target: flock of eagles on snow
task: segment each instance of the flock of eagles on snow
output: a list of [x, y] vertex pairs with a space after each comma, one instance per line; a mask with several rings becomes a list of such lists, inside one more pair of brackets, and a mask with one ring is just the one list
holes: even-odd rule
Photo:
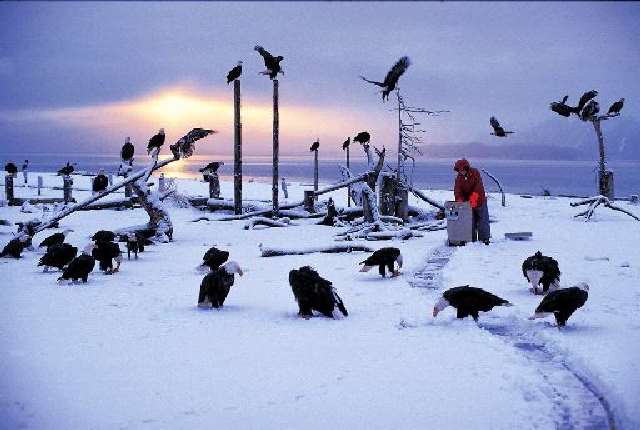
[[[118, 273], [123, 257], [118, 242], [126, 243], [127, 259], [138, 259], [138, 253], [144, 252], [145, 246], [152, 244], [149, 238], [139, 233], [117, 234], [111, 231], [102, 230], [95, 233], [90, 244], [78, 255], [78, 248], [64, 241], [70, 230], [65, 230], [47, 237], [37, 247], [45, 251], [37, 266], [44, 266], [44, 272], [54, 268], [62, 272], [58, 282], [67, 280], [86, 283], [97, 262], [100, 270], [106, 274]], [[522, 273], [530, 284], [532, 293], [545, 295], [530, 319], [554, 315], [558, 327], [564, 326], [571, 315], [586, 303], [589, 286], [583, 283], [567, 288], [559, 288], [560, 273], [558, 262], [538, 251], [522, 263]], [[308, 319], [316, 313], [331, 318], [348, 317], [347, 308], [331, 282], [323, 277], [310, 266], [304, 266], [290, 271], [288, 279], [301, 316]], [[242, 276], [243, 272], [237, 262], [228, 260], [230, 253], [212, 246], [204, 255], [199, 268], [209, 271], [201, 281], [198, 298], [198, 306], [205, 308], [222, 308], [237, 275]], [[511, 306], [510, 302], [487, 291], [466, 285], [447, 289], [436, 302], [433, 309], [433, 317], [450, 306], [456, 309], [458, 319], [470, 317], [477, 321], [480, 312], [489, 312], [496, 306]], [[361, 262], [361, 272], [366, 272], [377, 265], [380, 276], [386, 277], [387, 269], [393, 278], [399, 275], [403, 260], [399, 249], [394, 247], [383, 247]], [[550, 103], [551, 110], [564, 117], [569, 117], [572, 113], [586, 121], [598, 114], [597, 91], [589, 91], [583, 94], [576, 106], [567, 106], [568, 95], [559, 102]], [[405, 56], [397, 61], [381, 82], [359, 76], [362, 80], [382, 88], [382, 100], [388, 100], [389, 94], [395, 89], [399, 79], [411, 64], [409, 58]], [[282, 56], [274, 56], [261, 46], [253, 48], [263, 57], [266, 70], [261, 73], [273, 80], [285, 72], [281, 69]], [[0, 257], [20, 258], [23, 248], [32, 247], [30, 236], [26, 242], [16, 239], [11, 240], [0, 253]], [[121, 150], [122, 161], [131, 165], [134, 154], [134, 145], [127, 139]], [[148, 152], [163, 146], [165, 139], [164, 128], [148, 141]], [[489, 120], [495, 137], [505, 137], [514, 132], [505, 130], [493, 115]], [[227, 75], [227, 85], [239, 78], [243, 72], [241, 60]], [[624, 105], [624, 99], [620, 99], [609, 107], [607, 116], [617, 116]], [[353, 140], [357, 142], [369, 142], [369, 132], [361, 132]], [[57, 173], [69, 176], [75, 168], [68, 163]], [[317, 151], [319, 144], [316, 140], [311, 147], [311, 151]], [[15, 174], [14, 166], [8, 166], [7, 173]], [[107, 188], [103, 179], [98, 188]], [[349, 145], [350, 139], [343, 143], [343, 149]], [[97, 188], [94, 180], [94, 191], [103, 191]]]

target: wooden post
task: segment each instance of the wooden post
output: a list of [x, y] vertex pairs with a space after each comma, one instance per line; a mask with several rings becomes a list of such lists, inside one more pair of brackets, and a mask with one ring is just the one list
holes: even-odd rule
[[37, 181], [37, 193], [39, 197], [41, 194], [41, 189], [43, 186], [43, 178], [42, 176], [38, 176]]
[[[350, 158], [349, 147], [348, 145], [346, 149], [347, 165], [347, 169], [350, 169]], [[349, 186], [347, 187], [348, 199], [348, 207], [351, 207], [351, 186]]]
[[66, 175], [63, 178], [63, 194], [64, 202], [65, 204], [69, 203], [73, 201], [72, 192], [73, 180], [70, 176]]
[[400, 183], [401, 176], [400, 172], [401, 168], [402, 146], [403, 139], [402, 138], [402, 131], [401, 110], [399, 90], [397, 87], [396, 92], [398, 103], [398, 123], [399, 131], [398, 142], [398, 146], [397, 177], [396, 178], [398, 183]]
[[[210, 198], [219, 199], [220, 197], [220, 188], [219, 177], [217, 172], [213, 172], [208, 176], [209, 180], [209, 196]], [[234, 204], [234, 210], [235, 208], [235, 202]]]
[[278, 101], [278, 80], [274, 78], [273, 83], [273, 173], [272, 190], [273, 212], [273, 218], [278, 218], [279, 214], [278, 193], [278, 168], [279, 146], [279, 124]]
[[[318, 192], [318, 181], [319, 177], [318, 166], [318, 152], [317, 148], [314, 152], [314, 192]], [[317, 196], [315, 198], [317, 201]]]
[[14, 176], [10, 174], [6, 174], [5, 179], [5, 192], [7, 203], [7, 204], [11, 205], [13, 200], [14, 200]]
[[598, 139], [599, 158], [598, 173], [598, 182], [599, 188], [598, 190], [599, 194], [604, 196], [610, 199], [614, 199], [613, 176], [613, 172], [608, 171], [606, 167], [606, 163], [604, 143], [604, 139], [600, 124], [601, 118], [596, 116], [594, 116], [592, 120], [591, 120]]
[[240, 82], [237, 78], [234, 82], [234, 213], [237, 215], [242, 214], [242, 127], [240, 117]]

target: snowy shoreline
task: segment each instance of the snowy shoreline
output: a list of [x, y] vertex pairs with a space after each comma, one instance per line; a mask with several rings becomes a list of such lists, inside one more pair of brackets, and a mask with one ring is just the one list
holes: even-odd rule
[[[398, 246], [406, 258], [402, 277], [382, 280], [375, 272], [358, 273], [358, 264], [367, 253], [301, 255], [261, 258], [258, 245], [293, 248], [329, 245], [340, 229], [314, 225], [312, 220], [297, 220], [294, 227], [245, 231], [245, 221], [191, 222], [203, 213], [189, 208], [169, 207], [175, 229], [175, 242], [150, 247], [138, 261], [124, 261], [121, 273], [110, 277], [94, 272], [87, 285], [56, 285], [57, 274], [44, 274], [36, 267], [39, 255], [28, 251], [21, 260], [0, 259], [3, 299], [0, 305], [0, 348], [6, 355], [0, 366], [0, 419], [13, 429], [22, 425], [37, 428], [137, 428], [149, 423], [154, 428], [253, 428], [510, 428], [556, 428], [561, 421], [563, 401], [579, 409], [580, 398], [559, 398], [533, 362], [486, 327], [505, 325], [521, 328], [590, 380], [610, 403], [619, 429], [640, 428], [640, 412], [635, 403], [640, 394], [640, 251], [637, 245], [640, 223], [623, 214], [599, 209], [590, 223], [572, 217], [579, 211], [569, 206], [571, 199], [507, 196], [507, 208], [500, 207], [500, 195], [489, 194], [492, 245], [472, 244], [455, 250], [442, 270], [443, 288], [468, 284], [499, 294], [516, 305], [480, 315], [480, 326], [471, 320], [458, 321], [450, 309], [433, 320], [430, 310], [441, 291], [410, 287], [411, 275], [424, 267], [427, 256], [445, 242], [446, 231], [435, 231], [407, 241], [367, 242], [373, 247]], [[585, 280], [591, 285], [589, 301], [560, 332], [548, 320], [526, 321], [541, 298], [530, 295], [520, 269], [523, 259], [539, 250], [559, 260], [563, 287]], [[342, 320], [300, 319], [287, 279], [288, 271], [309, 264], [334, 283], [350, 314]], [[229, 251], [247, 274], [237, 280], [222, 311], [201, 311], [195, 307], [201, 275], [195, 268], [207, 248], [214, 245]], [[62, 221], [60, 227], [74, 229], [67, 241], [80, 248], [97, 229], [114, 229], [144, 222], [147, 214], [139, 210], [77, 212]], [[194, 180], [177, 180], [179, 193], [206, 196], [208, 185]], [[270, 183], [244, 183], [245, 199], [269, 198]], [[13, 222], [31, 219], [34, 215], [6, 206], [0, 208], [0, 218]], [[504, 240], [504, 232], [533, 231], [533, 240], [524, 243]], [[302, 200], [304, 187], [293, 182], [281, 204]], [[338, 206], [346, 205], [346, 192], [334, 192], [320, 199], [332, 197]], [[451, 199], [452, 192], [429, 190], [428, 195], [440, 201]], [[220, 194], [230, 198], [233, 184], [223, 180]], [[74, 177], [75, 186], [88, 189], [89, 177]], [[3, 244], [9, 240], [14, 225], [0, 229]], [[44, 190], [43, 195], [61, 196], [61, 190]], [[426, 204], [411, 197], [411, 204], [430, 209]], [[16, 188], [17, 198], [34, 189]], [[60, 180], [47, 174], [44, 185]], [[621, 203], [638, 215], [640, 207]], [[35, 237], [36, 244], [48, 235], [48, 231]], [[77, 190], [79, 199], [89, 193]]]

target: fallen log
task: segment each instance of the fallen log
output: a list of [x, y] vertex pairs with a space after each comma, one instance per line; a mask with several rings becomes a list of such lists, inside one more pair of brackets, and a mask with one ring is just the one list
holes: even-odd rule
[[262, 226], [273, 227], [288, 227], [292, 225], [288, 218], [282, 218], [279, 220], [275, 220], [270, 218], [262, 217], [255, 217], [250, 220], [247, 223], [244, 227], [245, 230], [249, 230], [253, 229], [258, 225]]
[[423, 193], [419, 190], [417, 190], [411, 187], [407, 188], [417, 197], [421, 199], [431, 205], [443, 211], [445, 210], [444, 205], [428, 197]]
[[295, 249], [275, 248], [265, 247], [260, 243], [259, 247], [262, 257], [284, 256], [289, 255], [305, 255], [315, 253], [335, 253], [368, 252], [373, 252], [374, 248], [359, 244], [343, 244], [320, 247], [312, 247]]

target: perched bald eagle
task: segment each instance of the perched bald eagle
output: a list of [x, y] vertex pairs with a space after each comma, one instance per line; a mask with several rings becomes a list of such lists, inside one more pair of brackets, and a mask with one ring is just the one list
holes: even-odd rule
[[579, 100], [579, 102], [576, 108], [576, 113], [577, 113], [581, 112], [588, 102], [592, 99], [598, 95], [598, 91], [595, 90], [591, 90], [584, 93]]
[[451, 288], [444, 292], [440, 299], [436, 303], [433, 310], [433, 316], [435, 319], [436, 315], [450, 305], [457, 309], [457, 318], [461, 319], [471, 315], [476, 322], [478, 319], [480, 311], [487, 312], [496, 306], [512, 306], [511, 303], [499, 297], [480, 288], [472, 287], [467, 285], [458, 287]]
[[222, 307], [230, 290], [230, 287], [234, 285], [234, 275], [236, 272], [239, 276], [243, 276], [243, 272], [237, 262], [233, 261], [228, 261], [218, 268], [205, 275], [201, 283], [198, 300], [198, 307], [210, 307], [217, 308]]
[[[546, 293], [551, 289], [553, 291], [559, 287], [560, 273], [558, 262], [551, 257], [545, 256], [538, 250], [534, 255], [527, 258], [522, 265], [522, 271], [524, 276], [530, 283], [535, 294]], [[542, 291], [539, 290], [539, 284], [542, 284]]]
[[165, 132], [164, 128], [160, 128], [157, 134], [152, 137], [151, 138], [148, 143], [147, 149], [149, 155], [156, 148], [160, 149], [163, 145], [165, 141]]
[[582, 110], [580, 114], [581, 119], [584, 121], [588, 120], [597, 115], [600, 109], [599, 107], [599, 103], [598, 102], [594, 100], [590, 100], [587, 104]]
[[67, 243], [62, 243], [60, 244], [55, 244], [49, 247], [46, 252], [39, 261], [38, 266], [44, 266], [44, 271], [47, 272], [51, 266], [61, 271], [66, 266], [77, 256], [78, 249]]
[[612, 115], [619, 114], [624, 104], [625, 99], [621, 97], [621, 99], [613, 103], [609, 108], [607, 113], [608, 115]]
[[92, 236], [92, 240], [95, 242], [112, 242], [114, 241], [116, 237], [114, 232], [110, 231], [101, 230], [97, 232]]
[[543, 318], [553, 313], [558, 327], [565, 326], [568, 319], [576, 310], [584, 305], [588, 298], [589, 285], [585, 283], [581, 283], [573, 287], [560, 289], [553, 291], [546, 295], [536, 309], [534, 315], [528, 318], [531, 320], [538, 318]]
[[321, 277], [315, 270], [308, 266], [304, 266], [296, 270], [289, 271], [289, 282], [296, 301], [299, 307], [298, 315], [308, 318], [313, 316], [313, 311], [316, 311], [327, 317], [334, 318], [338, 315], [334, 311], [339, 310], [343, 316], [348, 316], [348, 313], [341, 298], [338, 295], [331, 282]]
[[347, 149], [350, 145], [351, 141], [351, 137], [348, 138], [348, 139], [343, 142], [342, 147], [343, 151]]
[[58, 170], [57, 174], [59, 175], [57, 176], [67, 176], [71, 175], [74, 171], [75, 170], [74, 166], [67, 162], [65, 166]]
[[12, 162], [8, 162], [5, 166], [5, 170], [8, 174], [12, 175], [16, 175], [18, 171], [18, 169], [16, 165]]
[[227, 84], [237, 79], [241, 76], [242, 72], [242, 66], [243, 62], [242, 61], [238, 61], [237, 65], [228, 72], [227, 77]]
[[91, 244], [86, 247], [81, 255], [73, 259], [63, 271], [63, 275], [58, 278], [58, 283], [59, 281], [72, 279], [74, 282], [81, 278], [84, 284], [88, 279], [88, 275], [92, 272], [95, 265], [95, 259], [90, 255], [95, 245]]
[[39, 248], [45, 247], [49, 247], [55, 245], [59, 245], [63, 243], [68, 233], [73, 232], [71, 229], [67, 229], [62, 232], [55, 233], [51, 235], [46, 238], [39, 244]]
[[354, 137], [353, 141], [361, 144], [364, 145], [368, 144], [370, 140], [370, 134], [366, 131], [362, 131], [364, 132], [360, 132]]
[[[393, 277], [399, 276], [399, 270], [403, 264], [403, 258], [398, 248], [392, 247], [383, 247], [375, 252], [365, 260], [358, 264], [365, 264], [359, 272], [368, 272], [373, 266], [378, 266], [380, 276], [385, 277], [386, 275], [385, 268], [387, 268]], [[398, 270], [395, 270], [395, 263], [398, 262]]]
[[397, 83], [399, 79], [404, 73], [411, 64], [409, 57], [404, 56], [399, 59], [389, 71], [385, 77], [384, 81], [382, 82], [373, 81], [368, 79], [363, 76], [360, 76], [361, 79], [365, 81], [373, 84], [383, 88], [382, 93], [382, 97], [383, 101], [388, 99], [389, 94], [396, 88]]
[[128, 137], [127, 136], [125, 143], [122, 147], [121, 152], [121, 159], [124, 161], [129, 161], [133, 158], [135, 150], [134, 145], [130, 142], [130, 138]]
[[221, 250], [215, 247], [210, 247], [206, 252], [203, 257], [202, 261], [201, 266], [207, 267], [211, 270], [216, 270], [224, 263], [228, 260], [229, 252]]
[[108, 177], [105, 175], [103, 170], [101, 170], [99, 174], [93, 179], [92, 184], [92, 190], [94, 193], [98, 193], [104, 191], [109, 186]]
[[317, 151], [319, 148], [319, 140], [317, 140], [313, 142], [310, 148], [310, 152]]
[[261, 74], [269, 76], [271, 80], [275, 79], [278, 73], [284, 74], [279, 63], [283, 60], [283, 56], [277, 56], [275, 57], [260, 45], [255, 45], [254, 50], [256, 51], [263, 57], [266, 70], [259, 73]]
[[5, 257], [9, 256], [14, 258], [19, 259], [25, 247], [29, 246], [28, 240], [23, 240], [22, 241], [20, 237], [10, 240], [0, 253], [0, 257]]
[[494, 131], [491, 135], [495, 135], [497, 137], [506, 137], [508, 133], [509, 134], [515, 133], [512, 131], [505, 131], [500, 125], [497, 119], [493, 116], [490, 119], [490, 124]]

